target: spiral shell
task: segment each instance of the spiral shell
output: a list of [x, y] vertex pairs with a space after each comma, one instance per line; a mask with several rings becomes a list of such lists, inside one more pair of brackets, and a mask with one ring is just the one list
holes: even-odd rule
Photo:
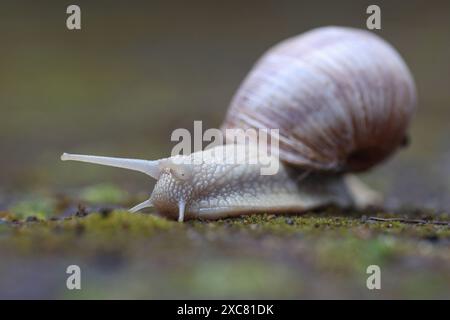
[[279, 129], [280, 159], [295, 166], [316, 170], [335, 171], [359, 171], [367, 169], [388, 157], [404, 140], [407, 128], [416, 105], [416, 91], [414, 81], [408, 68], [396, 50], [379, 36], [367, 31], [342, 27], [322, 27], [286, 40], [272, 48], [259, 60], [241, 85], [231, 102], [223, 128], [250, 128]]

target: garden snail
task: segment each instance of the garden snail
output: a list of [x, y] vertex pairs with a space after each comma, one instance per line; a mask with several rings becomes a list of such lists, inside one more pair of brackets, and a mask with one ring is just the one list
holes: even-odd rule
[[[243, 82], [232, 100], [222, 129], [235, 128], [279, 128], [279, 171], [273, 175], [260, 175], [260, 164], [225, 164], [217, 162], [210, 155], [218, 150], [227, 155], [233, 148], [251, 158], [259, 152], [252, 148], [242, 148], [231, 143], [186, 155], [153, 161], [79, 155], [63, 154], [61, 159], [87, 162], [130, 169], [145, 173], [158, 180], [150, 198], [129, 210], [133, 212], [153, 205], [159, 213], [180, 220], [197, 217], [209, 219], [263, 212], [279, 213], [298, 212], [332, 203], [345, 206], [370, 204], [377, 200], [377, 195], [349, 173], [369, 169], [391, 155], [404, 141], [408, 126], [416, 105], [416, 92], [413, 79], [406, 65], [396, 50], [375, 34], [362, 30], [340, 27], [322, 27], [286, 40], [269, 50], [256, 64]], [[182, 164], [178, 159], [191, 160], [191, 165]]]

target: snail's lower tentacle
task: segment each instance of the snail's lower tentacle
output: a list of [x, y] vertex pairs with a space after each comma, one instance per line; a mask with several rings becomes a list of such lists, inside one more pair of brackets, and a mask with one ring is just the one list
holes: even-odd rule
[[184, 220], [185, 204], [186, 203], [182, 200], [180, 200], [179, 205], [179, 211], [178, 220], [179, 222], [183, 222]]
[[147, 200], [137, 205], [130, 209], [128, 210], [132, 213], [134, 213], [142, 209], [149, 207], [153, 207], [153, 205], [150, 199]]

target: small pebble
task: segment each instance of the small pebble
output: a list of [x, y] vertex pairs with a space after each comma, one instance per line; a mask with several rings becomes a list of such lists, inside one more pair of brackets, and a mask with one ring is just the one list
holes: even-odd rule
[[39, 219], [35, 216], [28, 216], [25, 221], [28, 222], [37, 222], [38, 220]]
[[76, 213], [75, 212], [75, 216], [80, 217], [84, 217], [88, 215], [88, 213], [86, 209], [83, 205], [79, 204], [78, 207], [78, 209]]
[[291, 225], [295, 224], [294, 223], [293, 219], [289, 218], [288, 218], [285, 220], [286, 224]]

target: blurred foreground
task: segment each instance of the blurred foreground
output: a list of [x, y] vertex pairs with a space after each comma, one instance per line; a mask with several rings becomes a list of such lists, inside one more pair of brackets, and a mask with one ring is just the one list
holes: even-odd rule
[[[209, 222], [203, 221], [174, 222], [149, 214], [134, 214], [113, 208], [127, 207], [138, 200], [111, 186], [103, 185], [82, 190], [78, 198], [48, 195], [18, 203], [9, 211], [0, 212], [0, 298], [100, 298], [127, 299], [132, 298], [151, 299], [174, 298], [182, 299], [197, 298], [274, 298], [450, 298], [450, 216], [433, 212], [406, 210], [394, 213], [375, 210], [360, 212], [329, 207], [299, 216], [271, 215], [253, 216]], [[366, 286], [366, 267], [376, 264], [381, 268], [382, 290], [368, 290]], [[81, 290], [67, 290], [66, 285], [66, 268], [73, 263], [81, 268]], [[388, 220], [394, 216], [398, 219]]]

